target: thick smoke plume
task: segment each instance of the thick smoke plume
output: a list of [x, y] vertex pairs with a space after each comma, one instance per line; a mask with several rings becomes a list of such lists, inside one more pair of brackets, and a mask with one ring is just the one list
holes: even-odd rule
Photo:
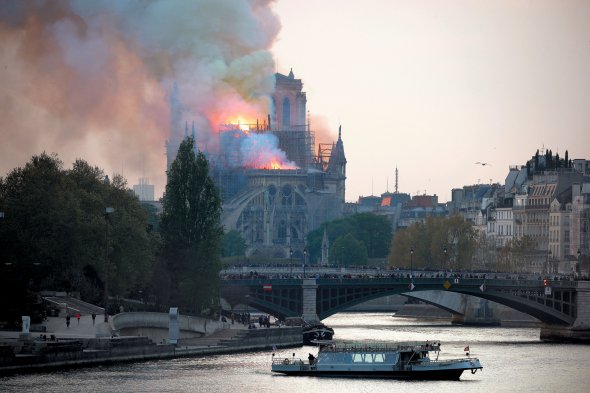
[[[179, 140], [183, 134], [185, 121], [194, 122], [199, 134], [198, 143], [202, 146], [216, 126], [237, 113], [254, 118], [264, 116], [268, 111], [268, 97], [274, 87], [274, 64], [269, 49], [280, 27], [268, 0], [134, 0], [88, 1], [33, 0], [2, 2], [0, 13], [0, 176], [25, 163], [32, 155], [43, 151], [56, 152], [67, 164], [80, 157], [111, 172], [121, 173], [133, 183], [139, 176], [148, 176], [155, 183], [160, 194], [165, 183], [165, 140]], [[175, 82], [178, 86], [175, 101], [171, 100]]]

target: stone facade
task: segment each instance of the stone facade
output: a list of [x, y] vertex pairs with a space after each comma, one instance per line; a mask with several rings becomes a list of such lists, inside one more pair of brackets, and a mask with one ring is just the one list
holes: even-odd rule
[[322, 223], [342, 217], [345, 201], [346, 158], [340, 129], [337, 141], [332, 143], [327, 156], [320, 158], [314, 154], [315, 140], [309, 122], [305, 122], [307, 96], [302, 90], [303, 84], [300, 79], [295, 79], [292, 70], [288, 76], [276, 73], [276, 87], [272, 97], [273, 105], [272, 122], [266, 132], [276, 135], [279, 141], [279, 146], [286, 154], [288, 159], [296, 163], [299, 168], [288, 170], [284, 169], [272, 170], [249, 169], [244, 171], [245, 184], [234, 194], [224, 200], [222, 222], [226, 230], [234, 229], [241, 233], [246, 242], [246, 257], [290, 258], [301, 259], [305, 248], [305, 237], [308, 232], [318, 228]]

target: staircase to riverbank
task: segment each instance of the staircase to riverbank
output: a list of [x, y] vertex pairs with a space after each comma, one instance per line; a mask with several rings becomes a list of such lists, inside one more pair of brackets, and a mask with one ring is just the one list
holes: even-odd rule
[[70, 315], [74, 315], [78, 313], [81, 315], [90, 315], [93, 313], [99, 315], [104, 313], [104, 308], [88, 303], [76, 298], [68, 296], [57, 296], [43, 296], [43, 300], [52, 305], [52, 308], [59, 310], [60, 314], [67, 311]]

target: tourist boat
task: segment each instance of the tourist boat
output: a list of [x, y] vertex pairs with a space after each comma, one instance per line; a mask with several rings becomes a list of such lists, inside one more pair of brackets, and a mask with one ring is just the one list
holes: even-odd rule
[[303, 340], [303, 345], [314, 345], [316, 341], [328, 341], [332, 340], [334, 334], [334, 330], [320, 322], [316, 322], [312, 323], [306, 323], [302, 326]]
[[[280, 358], [273, 354], [272, 371], [288, 375], [299, 376], [361, 377], [368, 377], [408, 379], [458, 380], [463, 372], [469, 369], [473, 375], [478, 370], [483, 368], [479, 359], [468, 356], [456, 359], [438, 359], [440, 351], [440, 342], [431, 342], [427, 341], [389, 344], [380, 343], [344, 344], [335, 344], [319, 346], [317, 358], [310, 353], [307, 362], [294, 357]], [[430, 358], [430, 352], [437, 354], [435, 359]]]

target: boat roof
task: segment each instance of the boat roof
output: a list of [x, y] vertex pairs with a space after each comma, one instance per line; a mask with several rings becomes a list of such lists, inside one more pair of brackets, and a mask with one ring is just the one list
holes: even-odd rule
[[413, 342], [402, 342], [388, 343], [378, 342], [338, 343], [332, 343], [321, 348], [321, 351], [330, 352], [378, 352], [389, 351], [393, 352], [412, 351], [440, 351], [440, 341], [415, 341]]

